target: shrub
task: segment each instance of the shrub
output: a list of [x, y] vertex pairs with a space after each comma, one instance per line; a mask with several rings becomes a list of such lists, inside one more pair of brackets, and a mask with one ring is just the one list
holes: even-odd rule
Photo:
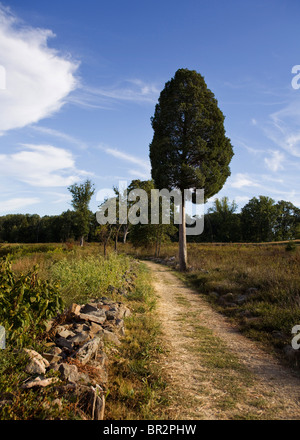
[[5, 328], [8, 341], [21, 345], [30, 338], [30, 334], [37, 334], [43, 330], [45, 322], [62, 310], [63, 304], [58, 287], [53, 285], [48, 281], [38, 279], [38, 265], [26, 274], [21, 274], [18, 278], [12, 270], [12, 264], [9, 258], [5, 257], [0, 263], [0, 322]]

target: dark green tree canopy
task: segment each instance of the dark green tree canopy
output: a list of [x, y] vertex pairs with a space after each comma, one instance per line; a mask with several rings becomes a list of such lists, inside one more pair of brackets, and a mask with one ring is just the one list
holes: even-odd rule
[[165, 84], [156, 107], [154, 116], [151, 120], [154, 133], [153, 139], [150, 145], [150, 157], [152, 168], [152, 177], [157, 187], [170, 189], [177, 188], [181, 190], [192, 188], [205, 189], [205, 200], [217, 193], [223, 186], [230, 173], [229, 164], [233, 155], [233, 151], [230, 139], [225, 136], [224, 117], [212, 92], [208, 89], [203, 77], [194, 70], [179, 69], [171, 80]]

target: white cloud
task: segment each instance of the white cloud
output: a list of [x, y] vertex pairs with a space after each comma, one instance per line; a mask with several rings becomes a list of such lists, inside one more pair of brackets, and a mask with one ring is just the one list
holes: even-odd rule
[[0, 212], [1, 214], [9, 212], [9, 213], [18, 211], [28, 206], [39, 203], [40, 199], [35, 197], [33, 198], [13, 198], [5, 201], [1, 201], [0, 208]]
[[79, 65], [72, 61], [67, 56], [63, 56], [54, 49], [47, 46], [48, 39], [54, 37], [53, 31], [26, 26], [22, 23], [5, 8], [0, 3], [0, 59], [6, 73], [6, 90], [1, 90], [0, 111], [1, 116], [0, 123], [0, 133], [11, 129], [20, 128], [36, 122], [57, 112], [64, 104], [69, 93], [77, 87], [77, 81], [74, 75]]
[[252, 187], [256, 186], [257, 187], [261, 185], [259, 184], [252, 179], [247, 175], [242, 173], [237, 173], [235, 177], [234, 176], [231, 182], [229, 182], [229, 185], [234, 188]]
[[282, 164], [285, 159], [285, 155], [279, 151], [270, 151], [271, 157], [269, 158], [264, 158], [264, 161], [266, 165], [271, 171], [275, 172], [281, 169], [285, 169], [284, 168]]
[[73, 184], [84, 175], [88, 175], [89, 173], [76, 169], [75, 161], [71, 152], [49, 145], [24, 145], [25, 150], [12, 154], [0, 154], [0, 175], [7, 178], [11, 178], [38, 187], [54, 187], [67, 186]]
[[127, 161], [128, 162], [138, 165], [148, 172], [149, 173], [151, 168], [150, 166], [150, 162], [137, 157], [121, 151], [117, 149], [104, 146], [100, 145], [99, 148], [104, 151], [108, 154], [118, 159]]
[[111, 108], [112, 101], [124, 101], [138, 103], [148, 103], [153, 104], [157, 102], [160, 92], [156, 85], [151, 83], [147, 83], [139, 79], [129, 79], [109, 87], [96, 87], [84, 86], [72, 97], [72, 101], [85, 106], [105, 108]]
[[58, 130], [52, 129], [46, 127], [40, 126], [32, 126], [33, 129], [38, 132], [47, 135], [60, 139], [76, 146], [82, 149], [86, 149], [87, 148], [86, 144], [82, 141], [72, 136]]
[[129, 169], [129, 174], [137, 178], [139, 178], [145, 180], [151, 179], [150, 178], [150, 174], [148, 173], [142, 172], [137, 170], [131, 169], [130, 171]]
[[288, 105], [280, 110], [271, 114], [270, 117], [269, 123], [264, 126], [264, 131], [268, 138], [291, 155], [300, 158], [300, 132], [299, 128], [300, 120], [300, 102], [298, 100], [292, 102]]
[[236, 196], [234, 199], [234, 201], [238, 204], [244, 204], [246, 203], [251, 199], [247, 196]]

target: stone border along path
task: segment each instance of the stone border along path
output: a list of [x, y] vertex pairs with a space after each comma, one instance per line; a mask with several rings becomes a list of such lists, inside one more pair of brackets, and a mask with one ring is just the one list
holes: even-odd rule
[[[168, 350], [162, 361], [171, 393], [171, 418], [182, 420], [255, 418], [260, 419], [300, 419], [300, 379], [295, 372], [282, 366], [274, 357], [259, 348], [257, 344], [243, 336], [224, 316], [215, 311], [198, 292], [188, 287], [166, 266], [147, 261], [145, 263], [154, 276], [153, 285], [158, 297], [158, 317], [162, 324], [163, 338]], [[199, 328], [203, 328], [219, 341], [226, 351], [234, 357], [242, 367], [252, 377], [252, 381], [244, 380], [247, 376], [229, 368], [209, 368], [203, 356], [203, 345], [207, 339], [197, 340]], [[230, 383], [242, 397], [229, 406]], [[214, 347], [209, 347], [209, 356]], [[227, 397], [227, 404], [222, 406]]]
[[[33, 350], [24, 348], [30, 360], [25, 369], [29, 376], [22, 385], [22, 389], [41, 388], [54, 384], [62, 397], [66, 392], [76, 395], [82, 404], [81, 417], [96, 420], [103, 420], [105, 409], [105, 395], [107, 386], [108, 372], [107, 358], [104, 345], [108, 342], [117, 345], [121, 343], [119, 338], [125, 335], [124, 319], [132, 314], [130, 309], [121, 302], [115, 302], [106, 297], [90, 300], [87, 304], [81, 305], [73, 303], [67, 311], [48, 322], [47, 334], [48, 344], [48, 351], [41, 354]], [[60, 376], [46, 377], [51, 371], [58, 372]], [[62, 405], [59, 398], [53, 404]]]

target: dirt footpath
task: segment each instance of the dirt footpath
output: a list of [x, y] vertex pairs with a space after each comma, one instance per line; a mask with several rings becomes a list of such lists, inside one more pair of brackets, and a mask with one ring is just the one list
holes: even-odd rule
[[145, 262], [153, 276], [153, 283], [158, 299], [158, 316], [162, 326], [164, 343], [167, 348], [162, 360], [164, 372], [167, 378], [171, 399], [170, 418], [181, 420], [222, 419], [300, 419], [300, 376], [284, 367], [275, 359], [237, 331], [222, 315], [214, 311], [198, 293], [184, 284], [168, 267], [151, 262]]

